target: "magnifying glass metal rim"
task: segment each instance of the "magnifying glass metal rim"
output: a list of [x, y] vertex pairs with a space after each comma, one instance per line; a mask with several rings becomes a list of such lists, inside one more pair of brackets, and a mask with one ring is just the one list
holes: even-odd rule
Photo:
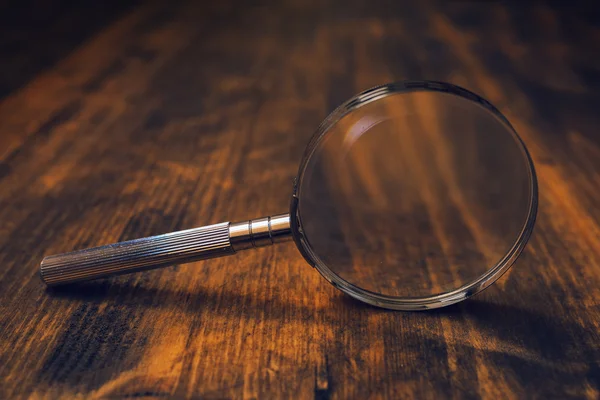
[[[514, 263], [525, 247], [532, 233], [537, 215], [538, 195], [537, 179], [533, 162], [524, 142], [504, 115], [487, 100], [461, 87], [444, 82], [430, 81], [402, 81], [375, 87], [362, 92], [338, 107], [322, 122], [308, 144], [299, 166], [290, 205], [290, 220], [292, 237], [305, 260], [333, 285], [350, 296], [366, 303], [383, 308], [399, 310], [421, 310], [439, 308], [459, 302], [484, 290], [501, 277]], [[343, 279], [328, 267], [313, 250], [304, 232], [300, 213], [302, 181], [310, 159], [329, 130], [334, 125], [347, 114], [369, 103], [391, 96], [416, 91], [439, 92], [460, 97], [475, 103], [491, 112], [508, 128], [523, 154], [528, 170], [530, 194], [527, 217], [520, 232], [513, 245], [495, 265], [478, 278], [452, 291], [428, 296], [412, 297], [389, 296], [363, 289]]]

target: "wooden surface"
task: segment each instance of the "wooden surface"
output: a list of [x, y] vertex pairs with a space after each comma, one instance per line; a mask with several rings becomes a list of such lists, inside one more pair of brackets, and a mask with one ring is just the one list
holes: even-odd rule
[[[159, 398], [411, 398], [598, 398], [600, 387], [600, 225], [599, 42], [598, 13], [588, 6], [489, 2], [376, 2], [297, 2], [258, 4], [160, 2], [92, 9], [74, 5], [2, 8], [0, 133], [0, 398]], [[46, 290], [38, 276], [38, 262], [45, 255], [211, 223], [255, 217], [287, 210], [292, 181], [304, 146], [323, 117], [340, 102], [369, 86], [406, 78], [452, 81], [484, 96], [504, 112], [526, 142], [536, 163], [540, 187], [540, 209], [534, 237], [514, 267], [493, 287], [469, 301], [439, 311], [416, 313], [383, 311], [357, 303], [335, 289], [307, 266], [292, 243], [225, 258], [81, 285], [64, 290]]]

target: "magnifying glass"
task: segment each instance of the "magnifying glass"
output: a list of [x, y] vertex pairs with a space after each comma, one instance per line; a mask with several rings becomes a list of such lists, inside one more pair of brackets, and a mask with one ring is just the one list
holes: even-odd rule
[[362, 92], [337, 108], [320, 125], [305, 150], [293, 188], [289, 213], [234, 223], [229, 222], [46, 257], [40, 265], [41, 279], [50, 286], [105, 277], [234, 254], [242, 250], [293, 240], [304, 258], [333, 285], [354, 298], [379, 307], [401, 310], [420, 310], [446, 306], [465, 299], [485, 289], [507, 271], [521, 253], [533, 230], [537, 209], [537, 181], [532, 161], [525, 146], [506, 118], [490, 103], [472, 92], [451, 84], [428, 81], [409, 81], [384, 85]]

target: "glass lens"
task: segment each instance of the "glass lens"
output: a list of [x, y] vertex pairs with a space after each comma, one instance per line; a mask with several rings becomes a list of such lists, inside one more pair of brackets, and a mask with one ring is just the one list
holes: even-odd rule
[[326, 271], [359, 288], [386, 296], [409, 298], [437, 295], [454, 290], [477, 280], [501, 261], [520, 238], [531, 213], [534, 179], [529, 159], [521, 142], [507, 123], [492, 111], [471, 99], [439, 91], [418, 90], [389, 94], [361, 105], [330, 124], [313, 143], [300, 175], [297, 212], [304, 243], [321, 272]]

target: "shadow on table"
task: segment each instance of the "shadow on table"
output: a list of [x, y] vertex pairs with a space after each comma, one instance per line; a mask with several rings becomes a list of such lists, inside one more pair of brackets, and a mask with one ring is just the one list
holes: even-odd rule
[[[566, 305], [562, 310], [555, 310], [550, 301], [543, 312], [534, 311], [535, 307], [539, 308], [540, 304], [531, 304], [531, 309], [526, 308], [527, 304], [522, 306], [496, 303], [483, 296], [477, 296], [466, 301], [443, 308], [421, 312], [397, 313], [399, 318], [408, 320], [401, 331], [396, 326], [389, 326], [384, 337], [398, 337], [392, 346], [386, 347], [386, 357], [395, 357], [393, 353], [400, 353], [399, 358], [406, 358], [405, 352], [427, 352], [418, 364], [432, 367], [422, 374], [429, 376], [439, 370], [439, 363], [447, 363], [452, 351], [456, 370], [463, 382], [477, 382], [481, 378], [478, 371], [478, 359], [483, 365], [496, 365], [493, 375], [486, 378], [501, 377], [518, 381], [521, 387], [549, 397], [565, 391], [570, 382], [574, 383], [572, 390], [577, 391], [577, 382], [586, 382], [595, 387], [600, 386], [600, 350], [585, 352], [581, 349], [591, 349], [596, 340], [597, 333], [581, 325], [574, 310], [570, 311]], [[373, 308], [345, 296], [344, 302], [350, 307]], [[443, 327], [433, 328], [436, 334], [426, 331], [434, 324], [445, 320]], [[419, 322], [410, 324], [411, 319]], [[412, 325], [415, 329], [405, 328]]]
[[[223, 318], [240, 319], [264, 319], [286, 321], [292, 320], [329, 325], [335, 330], [336, 343], [322, 343], [333, 352], [348, 356], [350, 349], [345, 347], [341, 338], [349, 336], [368, 345], [371, 341], [368, 326], [373, 320], [370, 315], [381, 317], [386, 357], [402, 357], [409, 352], [420, 354], [424, 366], [432, 364], [430, 374], [440, 373], [439, 363], [447, 362], [449, 347], [457, 354], [457, 364], [467, 378], [477, 380], [477, 366], [472, 362], [480, 357], [498, 366], [498, 371], [518, 380], [521, 386], [550, 393], [556, 384], [546, 382], [549, 376], [562, 374], [561, 383], [568, 377], [574, 382], [586, 381], [599, 383], [600, 369], [597, 364], [600, 354], [580, 354], [581, 343], [592, 342], [594, 333], [587, 330], [563, 310], [560, 315], [553, 316], [550, 307], [542, 313], [520, 306], [495, 303], [481, 296], [441, 309], [419, 312], [396, 312], [379, 309], [359, 302], [341, 293], [331, 300], [331, 310], [316, 309], [308, 304], [295, 302], [275, 291], [266, 296], [235, 292], [221, 287], [204, 290], [198, 287], [193, 293], [175, 291], [167, 287], [163, 288], [146, 287], [142, 284], [116, 280], [103, 280], [47, 289], [53, 297], [80, 300], [80, 309], [71, 316], [73, 329], [66, 329], [44, 366], [43, 378], [71, 383], [75, 376], [56, 368], [57, 363], [75, 363], [77, 375], [93, 374], [95, 380], [104, 380], [97, 375], [104, 369], [110, 374], [109, 364], [118, 361], [135, 364], [136, 358], [127, 349], [129, 337], [136, 337], [130, 331], [148, 308], [177, 308], [199, 321], [217, 311]], [[399, 379], [409, 379], [412, 374], [408, 369]], [[350, 325], [346, 320], [350, 314], [354, 319]], [[97, 312], [101, 303], [103, 307], [102, 316]]]
[[[430, 319], [457, 321], [468, 324], [479, 330], [482, 336], [488, 335], [507, 344], [541, 355], [552, 360], [561, 360], [569, 355], [573, 344], [585, 340], [590, 334], [575, 321], [569, 322], [570, 316], [564, 313], [560, 316], [552, 314], [550, 308], [545, 313], [539, 313], [532, 310], [514, 305], [495, 303], [480, 296], [444, 308], [418, 312], [408, 312], [383, 310], [363, 303], [341, 293], [331, 306], [337, 309], [344, 308], [353, 313], [387, 314], [390, 319], [407, 318], [416, 322]], [[294, 301], [291, 297], [284, 298], [278, 291], [272, 292], [270, 296], [256, 296], [251, 293], [240, 293], [221, 287], [209, 289], [196, 288], [194, 293], [174, 291], [167, 287], [159, 288], [112, 280], [79, 283], [46, 289], [52, 296], [83, 301], [82, 306], [87, 307], [103, 303], [115, 308], [121, 308], [123, 313], [136, 311], [141, 313], [147, 308], [161, 308], [176, 307], [185, 312], [197, 314], [203, 310], [223, 310], [232, 317], [280, 319], [284, 317], [297, 316], [312, 318], [317, 310], [309, 305]], [[335, 323], [333, 313], [329, 313], [325, 322]]]

